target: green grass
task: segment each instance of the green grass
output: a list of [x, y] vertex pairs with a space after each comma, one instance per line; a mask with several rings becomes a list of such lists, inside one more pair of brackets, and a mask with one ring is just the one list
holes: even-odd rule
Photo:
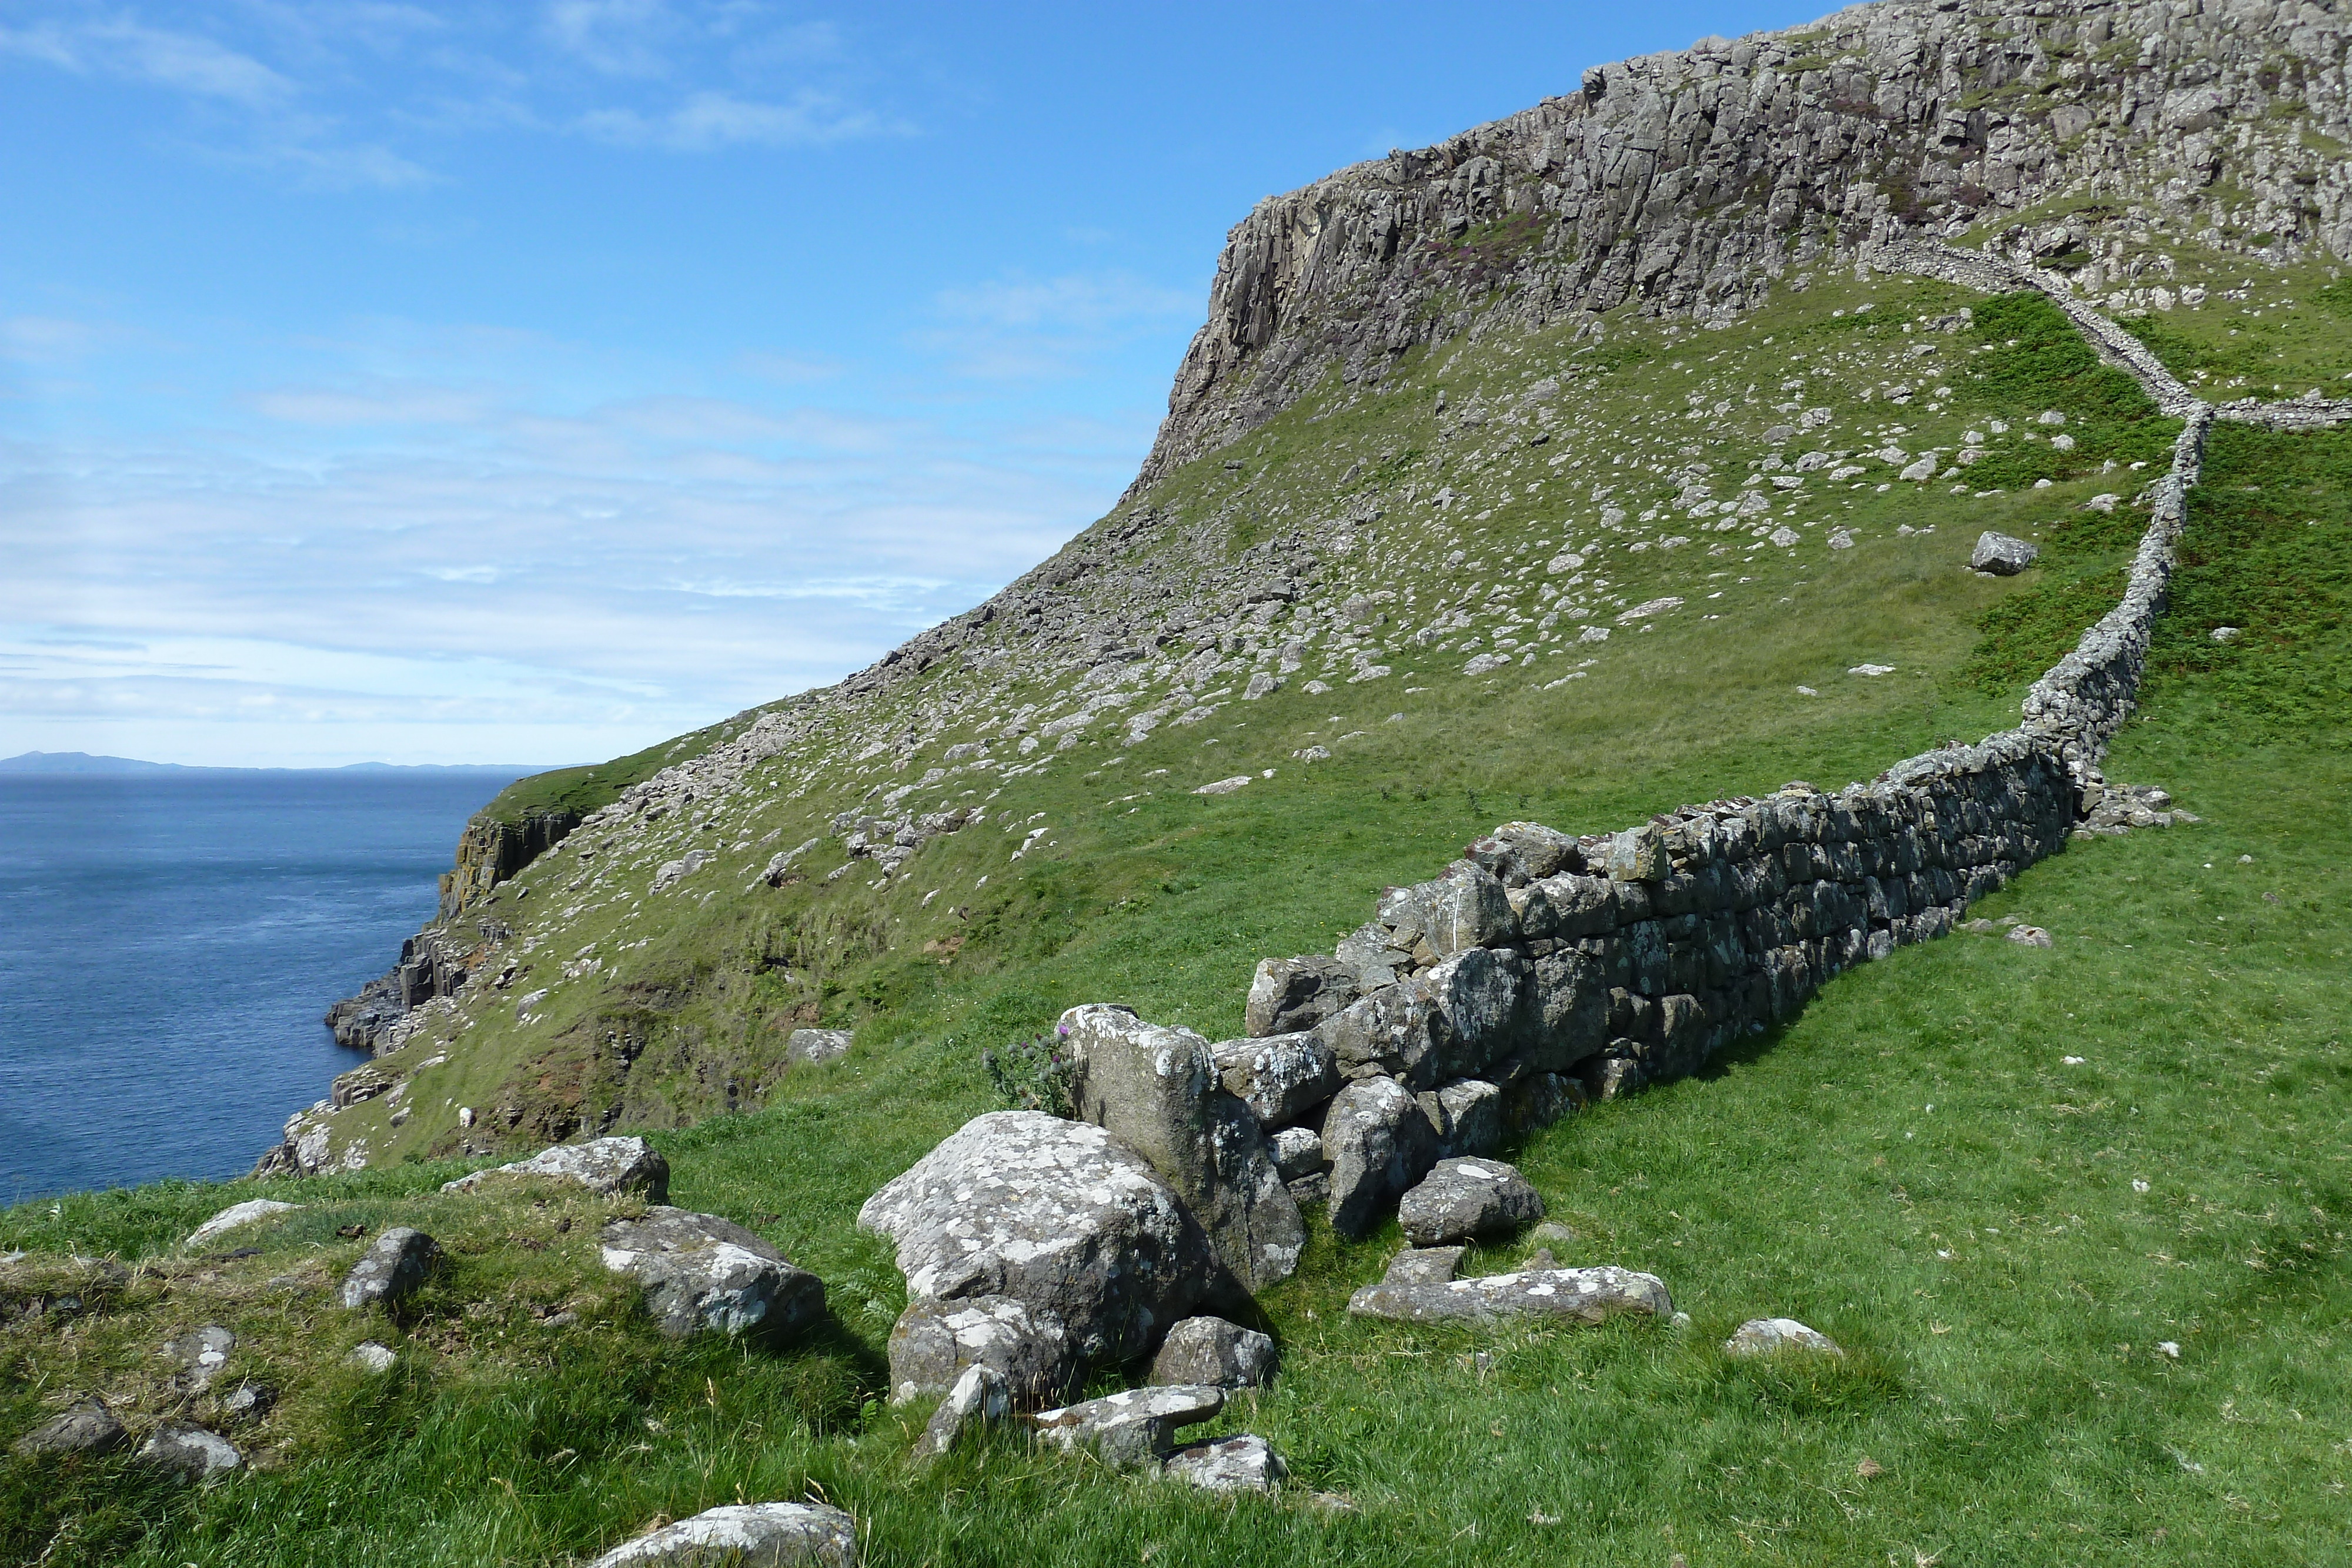
[[[849, 1056], [767, 1082], [766, 1106], [654, 1134], [674, 1164], [673, 1201], [749, 1223], [826, 1281], [835, 1326], [788, 1346], [663, 1343], [593, 1258], [596, 1206], [552, 1194], [440, 1199], [449, 1163], [401, 1164], [292, 1186], [162, 1184], [0, 1213], [11, 1312], [25, 1280], [76, 1274], [69, 1252], [142, 1264], [101, 1313], [0, 1317], [0, 1437], [12, 1438], [73, 1388], [138, 1395], [142, 1420], [169, 1409], [152, 1347], [196, 1322], [229, 1322], [247, 1343], [230, 1370], [287, 1390], [246, 1444], [258, 1472], [201, 1493], [157, 1486], [125, 1458], [75, 1464], [0, 1458], [0, 1561], [166, 1564], [536, 1563], [592, 1555], [646, 1523], [730, 1500], [823, 1495], [857, 1514], [874, 1563], [1627, 1563], [2189, 1564], [2342, 1562], [2352, 1386], [2344, 1354], [2352, 1018], [2352, 778], [2343, 699], [2352, 677], [2352, 435], [2277, 436], [2218, 426], [2140, 716], [2118, 738], [2108, 776], [2168, 787], [2203, 824], [2074, 844], [1978, 909], [2046, 925], [2053, 949], [1956, 936], [1843, 975], [1795, 1021], [1681, 1082], [1587, 1111], [1511, 1152], [1579, 1241], [1563, 1261], [1625, 1263], [1664, 1278], [1694, 1328], [1443, 1330], [1361, 1322], [1342, 1309], [1400, 1242], [1394, 1230], [1343, 1243], [1314, 1218], [1304, 1269], [1262, 1301], [1285, 1356], [1278, 1384], [1219, 1424], [1268, 1436], [1295, 1467], [1283, 1498], [1224, 1504], [994, 1438], [914, 1477], [902, 1457], [925, 1412], [880, 1406], [882, 1351], [904, 1293], [887, 1248], [851, 1226], [864, 1197], [992, 1098], [978, 1056], [1081, 1000], [1127, 999], [1156, 1019], [1231, 1032], [1250, 963], [1262, 953], [1326, 949], [1386, 882], [1424, 877], [1471, 834], [1522, 812], [1573, 829], [1616, 827], [1677, 800], [1870, 775], [1909, 749], [1998, 727], [2075, 606], [2053, 596], [2122, 550], [2145, 513], [2083, 513], [2097, 470], [1985, 500], [1909, 487], [1830, 491], [1812, 505], [1863, 537], [1853, 551], [1610, 557], [1622, 595], [1724, 579], [1723, 619], [1617, 632], [1586, 679], [1543, 693], [1526, 675], [1484, 686], [1419, 650], [1386, 682], [1271, 697], [1122, 752], [1091, 742], [999, 798], [1052, 830], [1016, 868], [994, 821], [925, 848], [901, 886], [735, 895], [733, 850], [709, 905], [675, 903], [635, 928], [555, 918], [583, 866], [572, 843], [526, 875], [551, 959], [637, 937], [624, 982], [531, 1030], [483, 1023], [544, 1057], [620, 1005], [753, 1058], [797, 1009], [859, 1024]], [[1413, 441], [1412, 387], [1276, 422], [1243, 445], [1302, 487], [1334, 485], [1357, 444]], [[402, 1321], [329, 1310], [319, 1293], [362, 1245], [336, 1230], [404, 1221], [442, 1237], [450, 1268]], [[164, 1251], [205, 1214], [264, 1190], [312, 1207], [234, 1240], [261, 1255], [189, 1265]], [[1796, 1315], [1849, 1347], [1843, 1364], [1736, 1364], [1713, 1348], [1747, 1316]], [[1613, 420], [1655, 416], [1640, 400], [1732, 334], [1657, 336], [1650, 364], [1596, 391]], [[1898, 336], [1893, 319], [1852, 327], [1826, 286], [1802, 314], [1759, 323], [1754, 351]], [[1446, 534], [1489, 556], [1591, 526], [1538, 497]], [[1956, 570], [1975, 527], [2039, 529], [2047, 565], [2010, 585]], [[415, 1103], [493, 1103], [515, 1063], [488, 1049], [419, 1075]], [[1167, 498], [1206, 528], [1246, 480], [1210, 462], [1171, 477]], [[791, 829], [836, 804], [778, 785], [746, 827]], [[1464, 403], [1537, 365], [1429, 365]], [[401, 1349], [394, 1374], [368, 1381], [339, 1364], [367, 1335]], [[1277, 775], [1224, 798], [1181, 792], [1245, 766]], [[536, 1312], [576, 1301], [581, 1325], [551, 1334]], [[1891, 653], [1899, 674], [1867, 682], [1844, 668]], [[1328, 764], [1288, 759], [1309, 738], [1335, 741]]]

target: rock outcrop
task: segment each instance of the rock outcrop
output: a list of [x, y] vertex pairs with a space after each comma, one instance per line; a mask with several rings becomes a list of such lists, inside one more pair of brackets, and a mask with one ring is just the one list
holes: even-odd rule
[[641, 1218], [613, 1220], [601, 1230], [601, 1258], [608, 1270], [633, 1275], [643, 1286], [645, 1308], [665, 1334], [677, 1337], [706, 1330], [734, 1335], [755, 1333], [770, 1339], [788, 1335], [817, 1321], [824, 1312], [824, 1288], [816, 1275], [797, 1268], [761, 1237], [719, 1217], [656, 1204]]

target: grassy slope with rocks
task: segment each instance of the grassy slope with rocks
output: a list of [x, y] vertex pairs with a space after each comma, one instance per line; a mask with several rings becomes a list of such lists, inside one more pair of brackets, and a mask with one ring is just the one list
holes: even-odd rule
[[[1039, 591], [917, 672], [704, 732], [652, 811], [591, 823], [465, 919], [478, 979], [374, 1068], [393, 1088], [316, 1121], [328, 1174], [297, 1184], [162, 1184], [0, 1213], [0, 1438], [98, 1388], [137, 1431], [169, 1414], [226, 1419], [158, 1375], [157, 1344], [207, 1322], [241, 1336], [226, 1375], [281, 1390], [268, 1416], [230, 1430], [256, 1473], [201, 1492], [155, 1483], [131, 1459], [0, 1460], [0, 1561], [143, 1563], [564, 1561], [718, 1502], [821, 1494], [856, 1514], [876, 1563], [1228, 1563], [1240, 1529], [1263, 1557], [1309, 1562], [2323, 1562], [2338, 1550], [2352, 1404], [2344, 1373], [2347, 1061], [2352, 437], [2216, 427], [2139, 716], [2117, 740], [2110, 777], [2167, 785], [2205, 824], [2074, 845], [1981, 906], [2049, 926], [2053, 949], [1956, 936], [1840, 976], [1799, 1019], [1684, 1082], [1589, 1110], [1508, 1151], [1581, 1239], [1562, 1259], [1657, 1272], [1696, 1324], [1480, 1333], [1352, 1321], [1343, 1304], [1400, 1243], [1394, 1228], [1347, 1243], [1312, 1217], [1306, 1266], [1261, 1301], [1284, 1373], [1220, 1424], [1270, 1437], [1298, 1483], [1274, 1501], [1218, 1502], [992, 1438], [914, 1478], [902, 1459], [925, 1411], [881, 1406], [884, 1341], [905, 1296], [887, 1249], [851, 1226], [864, 1197], [994, 1097], [979, 1057], [1088, 999], [1230, 1035], [1255, 957], [1329, 948], [1386, 883], [1421, 880], [1503, 816], [1609, 830], [1681, 800], [1870, 776], [1897, 757], [2012, 723], [2021, 689], [2109, 602], [2174, 427], [2084, 355], [2047, 305], [1816, 269], [1720, 331], [1613, 311], [1594, 330], [1479, 331], [1410, 353], [1377, 385], [1330, 382], [1223, 450], [1166, 473], [1029, 580]], [[469, 1157], [604, 1125], [656, 1129], [679, 1204], [739, 1219], [826, 1281], [832, 1325], [784, 1346], [663, 1342], [596, 1262], [591, 1237], [611, 1208], [556, 1192], [438, 1196]], [[2154, 231], [2099, 267], [2206, 293], [2139, 319], [2143, 340], [2212, 397], [2334, 385], [2352, 371], [2352, 337], [2326, 268], [2271, 267]], [[327, 1309], [322, 1288], [392, 1223], [440, 1236], [449, 1266], [397, 1320]], [[985, 808], [895, 867], [845, 854], [835, 818], [904, 789], [887, 814]], [[1714, 1347], [1744, 1317], [1797, 1315], [1850, 1347], [1838, 1364], [1738, 1364]], [[172, 1245], [217, 1207], [256, 1195], [309, 1206], [191, 1260]], [[2002, 583], [1958, 569], [1982, 528], [2038, 539], [2044, 564]], [[784, 1039], [802, 1021], [854, 1027], [846, 1058], [785, 1069]], [[362, 1337], [400, 1353], [380, 1379], [343, 1363]], [[658, 869], [698, 849], [709, 862], [652, 893]], [[821, 842], [769, 886], [771, 854]], [[1109, 695], [1094, 723], [1047, 731]]]

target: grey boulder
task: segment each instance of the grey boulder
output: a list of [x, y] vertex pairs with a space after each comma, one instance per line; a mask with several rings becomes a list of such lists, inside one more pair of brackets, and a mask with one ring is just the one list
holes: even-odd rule
[[893, 1400], [903, 1401], [952, 1388], [972, 1365], [985, 1365], [1000, 1378], [1018, 1408], [1033, 1409], [1060, 1402], [1074, 1391], [1084, 1363], [1060, 1321], [1053, 1313], [1004, 1295], [972, 1299], [914, 1301], [901, 1314], [889, 1335], [888, 1351]]
[[1723, 1345], [1726, 1354], [1739, 1357], [1752, 1357], [1790, 1351], [1843, 1356], [1843, 1349], [1823, 1334], [1791, 1318], [1752, 1319], [1741, 1324]]
[[589, 1568], [789, 1568], [809, 1563], [823, 1568], [855, 1568], [860, 1557], [856, 1521], [842, 1511], [826, 1506], [780, 1501], [716, 1508], [665, 1526], [595, 1558]]
[[203, 1427], [172, 1421], [158, 1427], [138, 1449], [138, 1458], [193, 1482], [211, 1482], [234, 1472], [244, 1466], [243, 1454], [226, 1438]]
[[1286, 1184], [1317, 1174], [1325, 1169], [1326, 1162], [1321, 1136], [1315, 1129], [1302, 1126], [1279, 1128], [1269, 1137], [1269, 1146], [1278, 1172]]
[[13, 1447], [21, 1455], [88, 1453], [101, 1454], [119, 1448], [127, 1439], [127, 1433], [100, 1396], [89, 1396], [22, 1436]]
[[1159, 1385], [1210, 1385], [1226, 1389], [1264, 1386], [1271, 1381], [1276, 1363], [1276, 1345], [1269, 1336], [1218, 1317], [1203, 1315], [1182, 1320], [1171, 1330], [1156, 1355], [1150, 1372], [1150, 1383]]
[[1243, 1289], [1255, 1291], [1293, 1274], [1305, 1242], [1305, 1227], [1271, 1157], [1257, 1118], [1241, 1099], [1225, 1089], [1209, 1042], [1191, 1030], [1148, 1024], [1125, 1009], [1090, 1004], [1066, 1011], [1059, 1024], [1073, 1058], [1072, 1095], [1079, 1118], [1100, 1126], [1147, 1160], [1171, 1186], [1203, 1231], [1219, 1261]]
[[1473, 1074], [1509, 1051], [1523, 962], [1517, 955], [1474, 947], [1444, 959], [1423, 974], [1370, 992], [1319, 1027], [1343, 1077], [1360, 1078], [1377, 1072], [1394, 1077], [1416, 1091]]
[[1270, 1445], [1262, 1437], [1245, 1434], [1223, 1439], [1189, 1445], [1174, 1451], [1161, 1465], [1161, 1476], [1216, 1492], [1274, 1492], [1286, 1475], [1286, 1467]]
[[793, 1030], [787, 1042], [787, 1057], [790, 1061], [814, 1063], [834, 1060], [846, 1053], [852, 1043], [852, 1031], [844, 1030], [826, 1030], [803, 1028]]
[[1416, 1096], [1437, 1135], [1442, 1152], [1448, 1156], [1489, 1155], [1501, 1144], [1504, 1092], [1497, 1085], [1475, 1078], [1447, 1083], [1435, 1090]]
[[343, 1308], [356, 1310], [381, 1303], [388, 1307], [398, 1304], [421, 1285], [440, 1257], [440, 1249], [433, 1238], [411, 1228], [396, 1227], [383, 1231], [342, 1281], [338, 1297]]
[[1365, 1235], [1380, 1221], [1385, 1207], [1419, 1180], [1438, 1159], [1438, 1136], [1414, 1097], [1392, 1079], [1380, 1077], [1351, 1083], [1334, 1098], [1321, 1130], [1325, 1150], [1330, 1161], [1328, 1218], [1334, 1229], [1351, 1238]]
[[612, 1136], [578, 1144], [550, 1146], [527, 1159], [472, 1174], [443, 1185], [444, 1193], [473, 1192], [502, 1178], [539, 1179], [578, 1186], [599, 1197], [625, 1192], [641, 1193], [648, 1202], [659, 1204], [667, 1200], [669, 1171], [666, 1158], [640, 1137]]
[[1544, 1207], [1539, 1195], [1516, 1168], [1501, 1162], [1477, 1158], [1457, 1158], [1440, 1161], [1423, 1181], [1402, 1196], [1398, 1215], [1407, 1238], [1416, 1247], [1433, 1247], [1504, 1234], [1543, 1218]]
[[1454, 1281], [1458, 1276], [1460, 1260], [1465, 1250], [1464, 1246], [1407, 1248], [1391, 1257], [1381, 1283], [1391, 1285], [1444, 1284]]
[[1220, 1042], [1211, 1048], [1224, 1089], [1242, 1100], [1265, 1128], [1281, 1128], [1297, 1122], [1339, 1090], [1341, 1082], [1330, 1047], [1314, 1031], [1298, 1031]]
[[251, 1199], [223, 1209], [198, 1226], [181, 1244], [183, 1250], [194, 1250], [228, 1230], [298, 1209], [303, 1206], [269, 1199]]
[[783, 1335], [816, 1321], [824, 1312], [824, 1288], [817, 1277], [794, 1266], [761, 1237], [722, 1218], [656, 1205], [641, 1218], [608, 1222], [600, 1235], [602, 1262], [611, 1272], [634, 1274], [643, 1287], [645, 1306], [665, 1333], [679, 1337], [705, 1329], [733, 1334]]
[[1170, 1453], [1174, 1430], [1213, 1419], [1223, 1409], [1224, 1393], [1213, 1385], [1146, 1386], [1038, 1414], [1030, 1419], [1041, 1440], [1070, 1450], [1089, 1449], [1114, 1469], [1154, 1462]]
[[1338, 958], [1318, 955], [1262, 960], [1255, 969], [1245, 1004], [1245, 1030], [1250, 1037], [1262, 1038], [1307, 1030], [1354, 1000], [1359, 985], [1356, 970]]
[[1032, 1111], [990, 1113], [975, 1118], [872, 1196], [858, 1212], [858, 1228], [891, 1238], [911, 1298], [948, 1301], [1004, 1295], [1060, 1320], [1082, 1356], [1117, 1360], [1138, 1356], [1210, 1291], [1216, 1270], [1203, 1238], [1170, 1186], [1146, 1161], [1099, 1127]]
[[1528, 1270], [1435, 1284], [1374, 1284], [1359, 1289], [1349, 1300], [1350, 1314], [1405, 1322], [1466, 1321], [1483, 1322], [1533, 1317], [1562, 1318], [1594, 1323], [1623, 1312], [1641, 1312], [1662, 1318], [1672, 1316], [1672, 1301], [1663, 1282], [1655, 1277], [1612, 1266]]
[[1989, 529], [1981, 534], [1971, 552], [1969, 565], [1975, 570], [1999, 576], [2017, 575], [2038, 560], [2039, 548], [2029, 542]]

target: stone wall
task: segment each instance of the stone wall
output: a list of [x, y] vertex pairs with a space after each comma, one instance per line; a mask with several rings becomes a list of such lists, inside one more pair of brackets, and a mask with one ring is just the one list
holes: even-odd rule
[[1614, 833], [1571, 835], [1527, 821], [1504, 824], [1433, 881], [1384, 893], [1373, 918], [1328, 955], [1264, 961], [1249, 995], [1246, 1038], [1210, 1047], [1227, 1087], [1256, 1112], [1297, 1198], [1324, 1197], [1341, 1229], [1364, 1229], [1440, 1156], [1486, 1153], [1508, 1125], [1546, 1122], [1587, 1097], [1610, 1097], [1695, 1071], [1730, 1042], [1789, 1018], [1842, 970], [1954, 929], [1968, 906], [2062, 846], [2105, 791], [2097, 764], [2133, 707], [2214, 411], [2180, 385], [2133, 339], [2073, 299], [2059, 279], [1982, 255], [1916, 243], [1874, 249], [1867, 262], [1991, 290], [2034, 287], [2052, 296], [2106, 357], [2184, 422], [2168, 470], [2147, 490], [2151, 515], [2119, 603], [2029, 691], [2018, 727], [1900, 760], [1874, 780], [1832, 791], [1797, 781], [1763, 799], [1732, 798], [1681, 808]]

